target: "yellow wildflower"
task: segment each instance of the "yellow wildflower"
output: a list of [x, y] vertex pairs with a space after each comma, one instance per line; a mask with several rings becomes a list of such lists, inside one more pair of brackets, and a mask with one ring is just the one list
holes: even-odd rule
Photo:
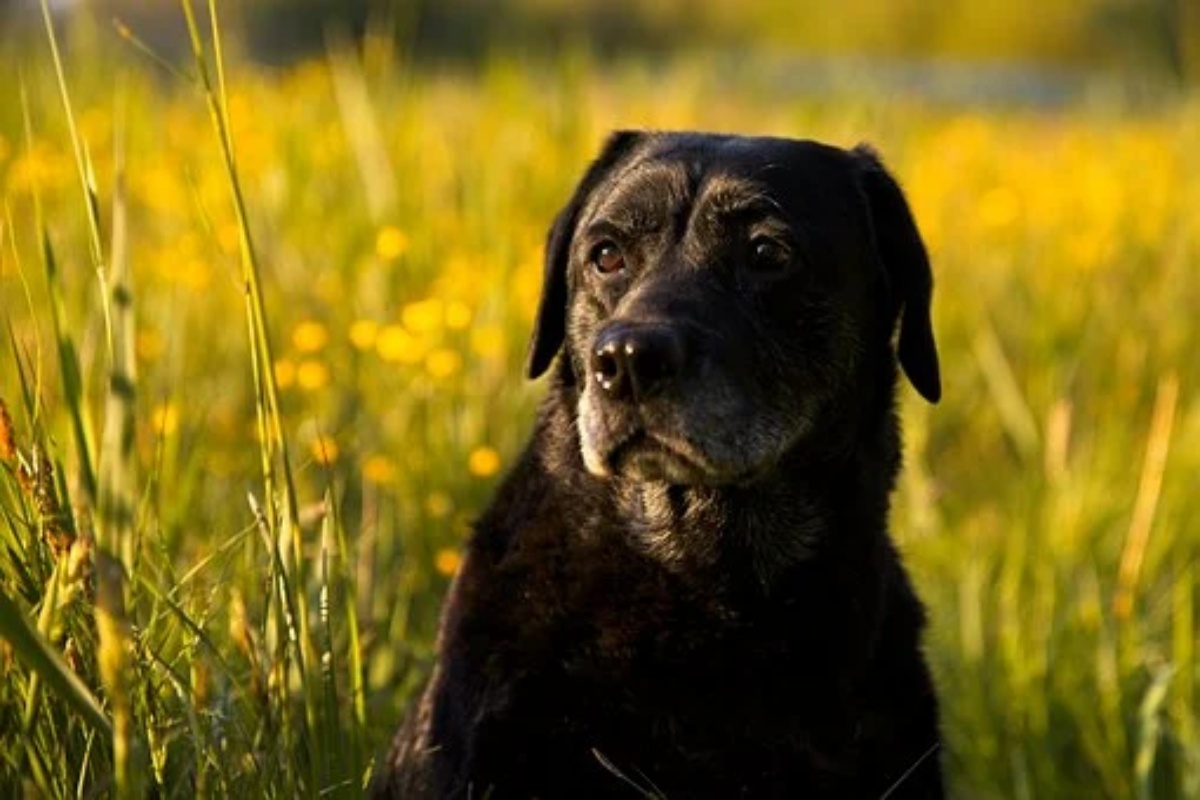
[[1016, 192], [1006, 186], [997, 186], [984, 194], [980, 201], [978, 214], [981, 221], [985, 227], [993, 229], [1003, 229], [1014, 223], [1018, 218], [1020, 211], [1020, 199]]
[[331, 438], [324, 435], [320, 435], [310, 444], [310, 450], [315, 460], [323, 465], [328, 466], [336, 461], [339, 454], [339, 450], [335, 441]]
[[470, 306], [466, 303], [458, 300], [454, 300], [446, 304], [445, 313], [445, 318], [446, 326], [453, 330], [462, 330], [468, 327], [472, 318], [472, 311]]
[[395, 260], [406, 252], [409, 246], [409, 239], [398, 227], [388, 225], [379, 231], [376, 238], [376, 252], [379, 257], [385, 260]]
[[417, 334], [430, 334], [440, 331], [444, 320], [444, 309], [442, 301], [436, 297], [409, 303], [402, 308], [401, 317], [405, 326], [411, 331]]
[[367, 350], [375, 347], [379, 326], [374, 320], [366, 319], [360, 319], [351, 324], [349, 331], [349, 338], [354, 347], [360, 350]]
[[443, 379], [452, 375], [460, 369], [462, 362], [462, 358], [459, 353], [448, 348], [438, 348], [430, 353], [426, 359], [426, 369], [434, 378]]
[[284, 358], [276, 361], [274, 365], [274, 373], [277, 386], [284, 389], [288, 388], [296, 382], [297, 374], [297, 369], [295, 363], [289, 359]]
[[471, 452], [468, 459], [468, 469], [470, 473], [478, 477], [484, 478], [492, 476], [499, 470], [501, 462], [499, 453], [495, 449], [488, 446], [479, 446]]
[[172, 434], [177, 430], [179, 415], [177, 407], [173, 403], [167, 402], [155, 407], [152, 414], [152, 421], [155, 432], [163, 436], [168, 436]]
[[297, 350], [304, 353], [312, 353], [320, 351], [326, 344], [328, 340], [328, 333], [326, 327], [320, 322], [309, 320], [298, 323], [292, 333], [292, 343]]
[[369, 457], [364, 461], [362, 468], [363, 477], [368, 482], [379, 485], [391, 483], [396, 479], [396, 467], [394, 461], [386, 455], [377, 454]]
[[456, 548], [443, 548], [438, 550], [435, 557], [435, 566], [438, 572], [443, 575], [449, 577], [453, 576], [458, 570], [461, 565], [461, 556]]
[[400, 325], [388, 325], [379, 331], [376, 343], [376, 348], [381, 358], [387, 361], [409, 364], [413, 364], [422, 360], [427, 350], [427, 346], [425, 342], [411, 333]]
[[329, 381], [329, 372], [327, 367], [323, 362], [313, 359], [306, 359], [299, 364], [296, 370], [296, 380], [301, 389], [308, 391], [314, 391], [324, 387]]
[[7, 177], [9, 189], [15, 192], [37, 190], [48, 191], [63, 186], [70, 178], [70, 163], [65, 155], [49, 145], [42, 142], [36, 142], [14, 159]]

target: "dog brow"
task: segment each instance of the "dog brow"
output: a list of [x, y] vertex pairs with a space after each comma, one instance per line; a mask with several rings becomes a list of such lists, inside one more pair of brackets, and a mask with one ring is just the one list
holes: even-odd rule
[[722, 217], [736, 217], [751, 214], [763, 214], [784, 215], [782, 207], [763, 185], [757, 182], [736, 177], [724, 176], [715, 176], [709, 180], [696, 204], [698, 210], [703, 209], [706, 214]]
[[678, 165], [649, 161], [635, 163], [618, 176], [611, 188], [594, 207], [592, 220], [585, 230], [590, 233], [607, 226], [610, 230], [634, 237], [657, 232], [667, 225], [673, 213], [678, 209], [686, 206], [688, 191], [686, 176]]

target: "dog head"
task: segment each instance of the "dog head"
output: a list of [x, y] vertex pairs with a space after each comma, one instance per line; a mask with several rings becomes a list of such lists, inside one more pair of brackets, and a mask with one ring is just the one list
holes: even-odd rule
[[849, 151], [808, 141], [701, 134], [621, 132], [612, 136], [553, 225], [546, 247], [545, 283], [529, 352], [528, 374], [537, 378], [563, 349], [562, 379], [572, 387], [584, 464], [592, 474], [688, 485], [748, 484], [815, 436], [828, 419], [843, 415], [870, 378], [873, 360], [896, 358], [917, 391], [933, 403], [940, 395], [939, 369], [930, 320], [931, 275], [927, 255], [902, 192], [874, 154], [863, 146]]

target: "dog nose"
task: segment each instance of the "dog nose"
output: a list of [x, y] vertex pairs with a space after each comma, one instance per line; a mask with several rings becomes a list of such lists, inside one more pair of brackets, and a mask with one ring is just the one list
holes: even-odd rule
[[638, 402], [647, 398], [669, 385], [681, 372], [685, 356], [684, 344], [679, 334], [672, 330], [661, 326], [618, 323], [606, 327], [596, 339], [591, 358], [590, 366], [598, 385], [614, 399]]

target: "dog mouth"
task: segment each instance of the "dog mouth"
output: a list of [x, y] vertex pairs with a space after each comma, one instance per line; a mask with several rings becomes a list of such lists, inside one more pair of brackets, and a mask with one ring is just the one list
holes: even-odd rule
[[680, 485], [727, 486], [753, 483], [777, 461], [775, 449], [761, 447], [767, 439], [756, 424], [743, 424], [734, 429], [727, 420], [712, 414], [688, 415], [683, 409], [665, 408], [605, 408], [585, 397], [579, 405], [577, 423], [584, 465], [588, 472], [597, 477]]
[[636, 480], [648, 482], [661, 482], [680, 485], [724, 483], [720, 472], [705, 456], [689, 443], [639, 428], [630, 433], [609, 450], [606, 460], [611, 473]]

